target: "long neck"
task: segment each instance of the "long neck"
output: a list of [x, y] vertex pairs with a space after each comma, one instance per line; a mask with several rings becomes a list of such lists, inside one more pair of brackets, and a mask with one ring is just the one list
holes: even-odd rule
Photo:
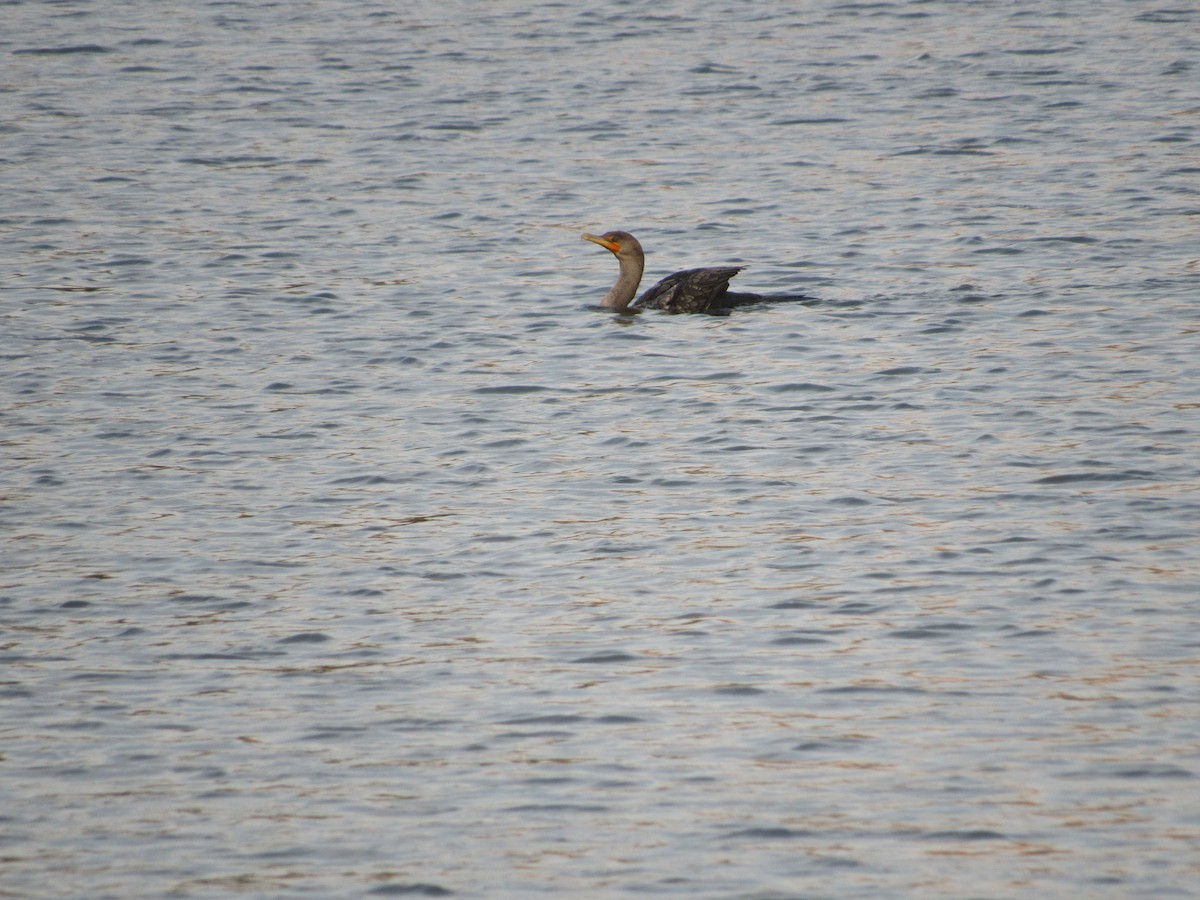
[[644, 267], [644, 258], [640, 253], [635, 256], [619, 256], [620, 273], [616, 282], [606, 295], [601, 305], [620, 311], [625, 310], [634, 298], [642, 276]]

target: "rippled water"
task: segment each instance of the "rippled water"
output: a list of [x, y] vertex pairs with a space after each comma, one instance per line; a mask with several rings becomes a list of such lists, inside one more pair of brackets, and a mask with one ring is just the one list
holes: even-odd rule
[[[1191, 4], [1160, 2], [609, 3], [66, 3], [4, 2], [0, 81], [1, 526], [0, 894], [7, 896], [354, 896], [1067, 897], [1196, 896], [1200, 873], [1199, 561], [1199, 14]], [[714, 316], [611, 316], [594, 308], [617, 269], [580, 231], [633, 230], [648, 248], [648, 280], [691, 265], [745, 264], [738, 290], [801, 291], [817, 299]]]

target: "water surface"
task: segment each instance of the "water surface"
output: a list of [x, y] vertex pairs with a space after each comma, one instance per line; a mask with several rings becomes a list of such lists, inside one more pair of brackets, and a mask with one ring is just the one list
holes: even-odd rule
[[[1200, 498], [1197, 213], [1199, 15], [1188, 5], [997, 2], [490, 4], [288, 3], [6, 3], [1, 97], [0, 442], [3, 890], [15, 896], [262, 896], [1195, 897], [1200, 865], [1197, 599]], [[739, 290], [802, 291], [815, 299], [717, 316], [610, 315], [593, 308], [617, 274], [613, 259], [578, 235], [617, 227], [637, 233], [648, 250], [647, 279], [695, 265], [743, 264]]]

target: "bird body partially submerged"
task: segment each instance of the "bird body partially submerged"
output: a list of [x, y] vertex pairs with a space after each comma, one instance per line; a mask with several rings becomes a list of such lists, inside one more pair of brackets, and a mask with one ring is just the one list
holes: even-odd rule
[[678, 312], [696, 313], [709, 311], [715, 304], [720, 308], [722, 299], [727, 296], [730, 280], [740, 272], [743, 266], [699, 268], [674, 273], [643, 292], [634, 305], [638, 308], [650, 308]]
[[649, 288], [633, 301], [644, 270], [644, 255], [641, 245], [631, 234], [621, 231], [611, 231], [599, 236], [584, 234], [583, 239], [603, 246], [616, 256], [620, 267], [619, 278], [602, 302], [603, 306], [619, 311], [630, 309], [656, 309], [680, 313], [722, 313], [733, 307], [773, 299], [751, 294], [733, 294], [728, 291], [730, 280], [742, 270], [742, 266], [695, 268], [674, 273]]

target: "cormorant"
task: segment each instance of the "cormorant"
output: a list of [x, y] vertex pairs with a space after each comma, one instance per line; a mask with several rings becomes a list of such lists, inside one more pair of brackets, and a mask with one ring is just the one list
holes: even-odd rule
[[729, 282], [744, 267], [740, 266], [698, 268], [676, 272], [649, 288], [631, 305], [644, 272], [644, 252], [638, 240], [625, 231], [611, 231], [599, 236], [585, 233], [582, 238], [606, 248], [616, 256], [620, 267], [618, 280], [603, 299], [602, 306], [621, 312], [631, 309], [657, 309], [682, 313], [724, 313], [737, 306], [773, 300], [804, 299], [800, 297], [774, 297], [728, 292]]

